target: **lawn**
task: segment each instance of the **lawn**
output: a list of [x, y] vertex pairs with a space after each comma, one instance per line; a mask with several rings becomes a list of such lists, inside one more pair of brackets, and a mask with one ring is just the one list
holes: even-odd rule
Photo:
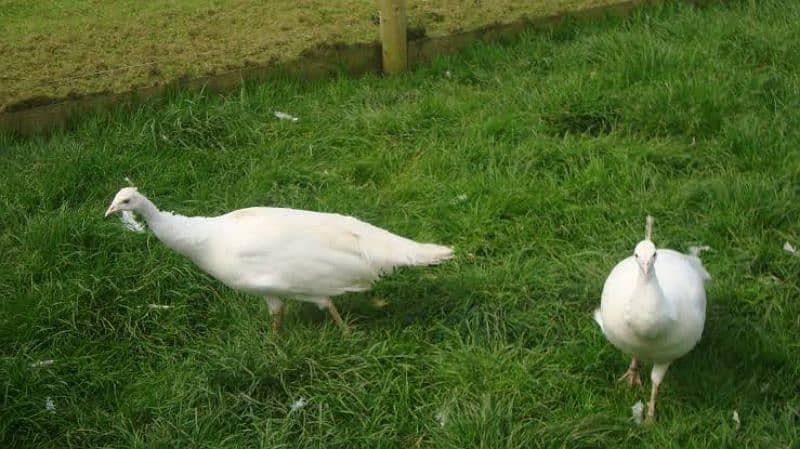
[[[391, 78], [336, 79], [301, 85], [287, 80], [250, 86], [226, 98], [177, 93], [159, 103], [88, 118], [74, 130], [45, 138], [0, 137], [0, 446], [32, 448], [268, 447], [273, 448], [584, 448], [613, 447], [706, 448], [795, 448], [800, 440], [800, 260], [781, 248], [786, 240], [800, 247], [800, 2], [735, 1], [700, 9], [680, 2], [649, 8], [624, 21], [615, 19], [526, 34], [507, 46], [482, 44], [414, 72]], [[291, 301], [281, 335], [273, 335], [265, 302], [225, 288], [148, 235], [129, 232], [103, 213], [126, 175], [164, 210], [207, 215], [259, 204], [347, 213], [412, 238], [455, 245], [458, 258], [440, 267], [403, 270], [377, 284], [373, 292], [343, 296], [336, 304], [354, 331], [347, 337], [316, 307]], [[662, 386], [658, 424], [648, 429], [630, 421], [630, 406], [647, 395], [616, 382], [629, 362], [604, 339], [591, 318], [608, 271], [642, 238], [645, 214], [656, 216], [655, 240], [661, 245], [682, 250], [699, 243], [713, 247], [704, 259], [712, 277], [705, 335], [696, 349], [671, 367]], [[297, 123], [274, 118], [274, 109], [299, 116]]]
[[[322, 45], [370, 43], [379, 39], [376, 23], [377, 0], [273, 0], [257, 2], [245, 0], [182, 0], [176, 1], [98, 0], [0, 0], [0, 111], [17, 104], [48, 103], [65, 97], [102, 92], [127, 92], [133, 88], [157, 85], [181, 79], [221, 73], [252, 66], [286, 62]], [[533, 17], [617, 2], [622, 0], [413, 0], [408, 2], [409, 21], [416, 34], [440, 35]]]

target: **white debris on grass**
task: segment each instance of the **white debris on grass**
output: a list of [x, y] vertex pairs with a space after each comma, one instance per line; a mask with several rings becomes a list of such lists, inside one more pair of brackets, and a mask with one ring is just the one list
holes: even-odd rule
[[446, 415], [442, 412], [437, 412], [435, 415], [435, 419], [440, 426], [444, 428], [446, 421]]
[[456, 204], [464, 202], [468, 200], [468, 195], [464, 193], [457, 195], [452, 201], [453, 204]]
[[169, 305], [157, 304], [152, 304], [152, 303], [147, 305], [148, 308], [152, 310], [167, 310], [172, 308], [174, 306]]
[[699, 257], [702, 252], [707, 251], [712, 251], [712, 247], [705, 245], [701, 246], [692, 246], [689, 248], [690, 252], [691, 255], [695, 257]]
[[299, 118], [287, 113], [280, 111], [274, 111], [274, 116], [279, 119], [284, 120], [288, 120], [294, 122], [298, 122]]
[[290, 408], [290, 412], [294, 412], [306, 406], [308, 401], [304, 398], [302, 397], [293, 402]]
[[735, 431], [739, 431], [741, 427], [741, 423], [739, 415], [737, 410], [733, 410], [733, 416], [732, 416], [734, 423], [734, 429]]
[[48, 396], [45, 401], [45, 410], [50, 412], [55, 413], [56, 407], [54, 402], [50, 396]]
[[643, 402], [639, 399], [631, 408], [631, 412], [633, 421], [637, 425], [641, 425], [643, 421], [644, 406]]
[[54, 363], [54, 359], [48, 359], [46, 360], [41, 360], [30, 364], [31, 369], [32, 368], [37, 368], [46, 367], [51, 365]]
[[445, 75], [446, 78], [451, 78], [452, 76], [452, 74], [450, 70], [446, 70], [444, 75]]
[[120, 219], [124, 227], [128, 230], [134, 232], [141, 233], [145, 230], [143, 224], [136, 220], [135, 216], [132, 211], [126, 210], [120, 214]]
[[797, 250], [792, 244], [787, 241], [783, 244], [783, 249], [787, 252], [794, 255], [798, 255]]

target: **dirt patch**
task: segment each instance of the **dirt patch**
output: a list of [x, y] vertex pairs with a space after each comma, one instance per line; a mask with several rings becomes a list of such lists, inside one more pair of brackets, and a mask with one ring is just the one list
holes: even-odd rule
[[[377, 39], [377, 8], [375, 0], [273, 0], [256, 4], [246, 0], [183, 0], [175, 2], [141, 2], [129, 0], [56, 0], [48, 2], [32, 2], [28, 0], [0, 0], [0, 108], [0, 112], [89, 94], [129, 92], [133, 89], [164, 85], [182, 79], [193, 79], [239, 69], [289, 61], [312, 49], [327, 45], [370, 43]], [[409, 20], [414, 36], [440, 36], [501, 23], [510, 23], [525, 17], [534, 17], [618, 2], [613, 0], [409, 0]]]

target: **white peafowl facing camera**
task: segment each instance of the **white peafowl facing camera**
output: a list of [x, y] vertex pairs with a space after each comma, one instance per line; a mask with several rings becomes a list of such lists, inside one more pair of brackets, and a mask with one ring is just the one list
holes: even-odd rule
[[669, 249], [657, 249], [652, 240], [653, 217], [647, 216], [645, 238], [637, 244], [632, 255], [618, 263], [613, 269], [604, 284], [600, 308], [595, 311], [594, 316], [606, 338], [616, 347], [632, 357], [629, 368], [620, 380], [625, 380], [631, 385], [642, 385], [639, 375], [640, 362], [650, 362], [654, 364], [651, 373], [652, 389], [646, 417], [647, 423], [655, 420], [656, 402], [660, 385], [670, 364], [693, 349], [701, 337], [705, 323], [706, 305], [705, 283], [711, 278], [697, 255], [709, 247], [693, 247], [688, 255]]

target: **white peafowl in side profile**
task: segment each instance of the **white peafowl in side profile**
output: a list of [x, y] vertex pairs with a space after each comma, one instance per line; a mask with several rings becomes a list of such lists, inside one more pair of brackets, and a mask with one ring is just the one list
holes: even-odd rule
[[697, 255], [709, 247], [694, 247], [689, 255], [668, 249], [657, 249], [652, 240], [653, 217], [647, 216], [645, 239], [637, 244], [633, 255], [623, 260], [616, 265], [606, 280], [603, 288], [600, 308], [595, 311], [594, 316], [606, 338], [616, 347], [632, 357], [629, 368], [620, 380], [625, 380], [631, 385], [642, 385], [639, 375], [639, 363], [644, 361], [655, 363], [651, 373], [652, 389], [646, 417], [647, 423], [655, 420], [656, 401], [660, 385], [670, 364], [694, 348], [703, 333], [706, 310], [705, 283], [711, 278]]
[[418, 243], [348, 216], [283, 208], [257, 207], [242, 209], [214, 217], [188, 217], [161, 211], [134, 187], [125, 187], [118, 192], [106, 212], [106, 216], [119, 211], [132, 211], [141, 215], [159, 240], [172, 249], [187, 257], [207, 273], [233, 289], [265, 297], [273, 320], [273, 330], [278, 331], [282, 320], [282, 296], [314, 303], [322, 309], [327, 309], [336, 323], [347, 332], [347, 328], [330, 298], [344, 293], [367, 290], [383, 274], [389, 273], [396, 267], [418, 265], [433, 265], [451, 258], [454, 254], [451, 248], [434, 244]]

